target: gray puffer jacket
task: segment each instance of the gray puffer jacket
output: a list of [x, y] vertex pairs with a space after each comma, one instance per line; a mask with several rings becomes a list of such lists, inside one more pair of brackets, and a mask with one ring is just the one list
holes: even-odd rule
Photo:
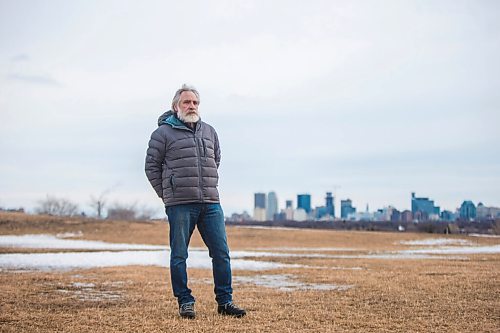
[[159, 197], [163, 199], [165, 206], [169, 206], [190, 203], [219, 203], [219, 194], [217, 189], [218, 181], [218, 174], [217, 170], [220, 162], [220, 148], [217, 134], [213, 127], [199, 120], [194, 130], [186, 126], [171, 110], [161, 115], [158, 120], [158, 127], [152, 134], [148, 146], [145, 164], [145, 171], [148, 179]]

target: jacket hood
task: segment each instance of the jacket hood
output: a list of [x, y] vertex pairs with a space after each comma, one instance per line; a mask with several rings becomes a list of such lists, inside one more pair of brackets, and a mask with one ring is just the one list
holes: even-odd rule
[[175, 118], [174, 112], [171, 110], [168, 111], [163, 113], [158, 119], [158, 126], [162, 125], [167, 123], [166, 120], [171, 117], [171, 116]]

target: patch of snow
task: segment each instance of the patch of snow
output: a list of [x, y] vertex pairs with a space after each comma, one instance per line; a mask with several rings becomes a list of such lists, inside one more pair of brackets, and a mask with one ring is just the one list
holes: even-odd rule
[[342, 285], [326, 284], [308, 283], [297, 280], [295, 276], [290, 274], [280, 274], [276, 275], [266, 275], [244, 276], [238, 276], [234, 277], [235, 284], [246, 284], [250, 283], [259, 286], [287, 291], [304, 290], [321, 290], [325, 291], [329, 290], [344, 291], [354, 287], [353, 285]]
[[474, 237], [491, 238], [500, 238], [500, 235], [483, 234], [479, 234], [471, 233], [472, 234], [468, 234], [468, 236]]
[[[91, 252], [40, 253], [4, 254], [0, 255], [0, 267], [10, 269], [62, 270], [81, 269], [135, 265], [169, 267], [170, 255], [169, 251], [165, 250], [163, 251], [149, 251]], [[288, 264], [240, 259], [234, 258], [231, 262], [233, 270], [266, 270], [280, 268], [294, 268], [305, 267], [302, 265]], [[208, 269], [212, 268], [211, 260], [208, 255], [208, 251], [190, 251], [187, 263], [188, 267], [193, 268]]]
[[167, 246], [136, 244], [110, 243], [99, 241], [78, 240], [64, 239], [59, 238], [52, 235], [45, 235], [0, 235], [0, 247], [36, 248], [39, 249], [51, 249], [96, 250], [163, 250], [167, 248]]
[[473, 243], [468, 240], [460, 239], [435, 238], [437, 239], [412, 240], [410, 241], [402, 241], [398, 243], [401, 244], [406, 245], [421, 246], [432, 246], [453, 245], [473, 245]]
[[452, 254], [496, 254], [500, 253], [500, 245], [496, 245], [492, 246], [488, 246], [466, 247], [447, 247], [435, 248], [423, 249], [407, 250], [399, 251], [399, 253], [408, 254], [412, 255], [415, 254], [447, 254], [445, 255]]
[[59, 233], [55, 236], [58, 238], [78, 238], [83, 236], [83, 235], [82, 231], [79, 231], [75, 233], [70, 232], [60, 233]]

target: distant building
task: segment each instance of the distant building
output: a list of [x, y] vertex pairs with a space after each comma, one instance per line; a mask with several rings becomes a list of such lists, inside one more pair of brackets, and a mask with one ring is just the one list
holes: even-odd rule
[[477, 205], [476, 210], [476, 215], [477, 219], [485, 220], [486, 219], [495, 219], [500, 218], [500, 208], [496, 207], [488, 207], [486, 206], [481, 202]]
[[324, 206], [318, 206], [320, 207], [316, 207], [313, 211], [313, 215], [316, 220], [320, 220], [330, 215], [328, 213], [328, 208]]
[[368, 212], [370, 211], [367, 211], [363, 212], [356, 212], [349, 214], [348, 214], [347, 218], [348, 220], [359, 221], [371, 221], [375, 220], [375, 214]]
[[332, 192], [326, 192], [325, 203], [326, 210], [326, 214], [324, 215], [330, 215], [332, 218], [335, 217], [335, 212], [334, 197], [332, 196]]
[[476, 208], [476, 217], [479, 219], [484, 219], [491, 218], [491, 217], [488, 210], [490, 210], [481, 202], [479, 202]]
[[401, 212], [395, 208], [393, 208], [392, 211], [390, 218], [390, 221], [393, 222], [400, 222], [401, 220]]
[[307, 215], [308, 215], [304, 209], [300, 208], [299, 208], [295, 210], [294, 209], [293, 216], [293, 220], [296, 221], [306, 221], [307, 219]]
[[232, 216], [226, 219], [231, 222], [236, 222], [249, 221], [253, 219], [251, 217], [245, 210], [242, 214], [234, 213], [231, 215]]
[[257, 221], [262, 222], [266, 221], [266, 210], [262, 208], [254, 208], [254, 211], [253, 220]]
[[308, 215], [311, 211], [311, 195], [309, 194], [300, 194], [298, 195], [297, 196], [297, 210], [299, 209], [303, 209]]
[[374, 220], [377, 221], [391, 221], [395, 211], [397, 212], [397, 211], [394, 207], [390, 206], [377, 210], [378, 211], [374, 213]]
[[266, 194], [264, 193], [255, 193], [254, 196], [254, 208], [266, 208]]
[[440, 207], [434, 205], [434, 201], [424, 197], [416, 197], [414, 192], [412, 192], [411, 196], [411, 208], [414, 219], [422, 220], [437, 219], [439, 216], [440, 211]]
[[449, 221], [450, 222], [454, 221], [458, 218], [457, 214], [454, 213], [448, 210], [443, 210], [440, 215], [441, 220], [445, 221]]
[[266, 216], [267, 220], [274, 220], [274, 215], [279, 213], [278, 212], [278, 201], [277, 196], [275, 192], [272, 191], [268, 193], [267, 199]]
[[274, 214], [273, 219], [275, 221], [286, 221], [287, 219], [286, 212], [282, 210], [280, 213], [278, 213]]
[[411, 211], [407, 210], [406, 210], [402, 212], [401, 213], [401, 222], [406, 222], [408, 223], [413, 221], [413, 215]]
[[356, 207], [355, 209], [352, 205], [352, 201], [349, 199], [345, 199], [347, 200], [341, 200], [341, 218], [343, 219], [347, 219], [350, 213], [351, 214], [352, 214], [356, 212]]
[[259, 221], [265, 221], [266, 219], [266, 194], [264, 193], [255, 193], [254, 196], [254, 217], [253, 215], [254, 220]]
[[460, 219], [465, 220], [474, 220], [476, 217], [476, 208], [473, 202], [469, 200], [465, 200], [462, 204], [460, 208]]
[[294, 216], [293, 201], [291, 200], [286, 200], [286, 207], [284, 211], [286, 215], [286, 220], [290, 220], [288, 221], [294, 220]]

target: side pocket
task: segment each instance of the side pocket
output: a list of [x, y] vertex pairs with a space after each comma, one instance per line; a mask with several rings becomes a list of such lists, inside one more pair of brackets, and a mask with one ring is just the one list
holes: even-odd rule
[[170, 176], [170, 184], [172, 188], [172, 192], [174, 193], [176, 189], [175, 177], [172, 173]]

